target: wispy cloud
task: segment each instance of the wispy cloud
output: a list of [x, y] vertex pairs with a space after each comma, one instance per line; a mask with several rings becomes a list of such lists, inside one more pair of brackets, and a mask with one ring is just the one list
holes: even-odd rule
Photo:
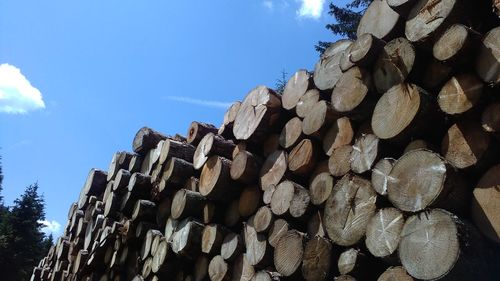
[[43, 225], [42, 231], [46, 233], [47, 235], [51, 233], [54, 235], [59, 235], [60, 233], [61, 228], [61, 224], [54, 220], [51, 221], [47, 220], [40, 220], [39, 223]]
[[0, 64], [0, 112], [12, 114], [23, 114], [34, 110], [46, 108], [43, 100], [41, 92], [36, 88], [32, 86], [30, 82], [21, 72], [18, 68], [9, 64]]
[[307, 18], [318, 19], [321, 17], [324, 6], [324, 0], [299, 0], [300, 4], [300, 6], [298, 10], [297, 9], [297, 14], [299, 18]]
[[202, 106], [207, 107], [218, 108], [222, 108], [226, 109], [233, 103], [219, 101], [207, 100], [197, 99], [188, 97], [176, 96], [166, 96], [165, 99], [173, 101], [185, 103]]
[[262, 2], [262, 5], [267, 8], [267, 9], [272, 11], [274, 8], [274, 3], [270, 0], [266, 0]]

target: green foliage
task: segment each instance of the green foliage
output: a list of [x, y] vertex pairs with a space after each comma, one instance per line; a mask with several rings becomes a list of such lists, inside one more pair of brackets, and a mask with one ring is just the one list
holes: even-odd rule
[[[329, 14], [335, 18], [336, 23], [326, 25], [326, 28], [330, 30], [333, 34], [338, 35], [344, 38], [355, 39], [357, 27], [364, 11], [373, 0], [354, 0], [348, 4], [343, 7], [338, 6], [330, 2], [329, 9]], [[319, 41], [315, 47], [316, 51], [320, 52], [322, 54], [331, 43], [329, 42]]]
[[280, 94], [283, 94], [283, 92], [285, 88], [287, 81], [287, 77], [288, 73], [283, 69], [281, 72], [281, 76], [280, 78], [276, 80], [275, 87], [275, 91]]

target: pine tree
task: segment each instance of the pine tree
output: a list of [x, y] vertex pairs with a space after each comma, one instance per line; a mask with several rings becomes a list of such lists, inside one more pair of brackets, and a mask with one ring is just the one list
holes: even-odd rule
[[283, 94], [283, 92], [287, 82], [287, 77], [288, 73], [283, 69], [281, 72], [281, 76], [280, 78], [276, 80], [275, 87], [275, 91], [280, 94]]
[[[343, 7], [330, 3], [329, 8], [329, 14], [335, 18], [336, 23], [326, 25], [326, 28], [333, 32], [333, 34], [342, 36], [344, 38], [355, 39], [357, 27], [360, 20], [364, 11], [373, 0], [351, 0], [353, 1]], [[330, 42], [319, 41], [315, 47], [316, 51], [320, 52], [322, 54], [325, 50], [332, 43]]]

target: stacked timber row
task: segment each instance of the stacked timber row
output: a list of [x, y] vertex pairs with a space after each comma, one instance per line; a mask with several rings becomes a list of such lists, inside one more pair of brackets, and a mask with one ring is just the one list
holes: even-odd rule
[[299, 70], [289, 80], [282, 95], [264, 86], [258, 86], [228, 109], [219, 128], [202, 122], [192, 122], [186, 136], [168, 136], [145, 127], [138, 131], [132, 143], [133, 152], [116, 152], [107, 171], [92, 169], [77, 201], [71, 206], [64, 234], [34, 270], [32, 280], [210, 280], [214, 281], [237, 280], [497, 280], [500, 237], [500, 23], [490, 1], [426, 0], [374, 0], [361, 18], [356, 41], [341, 40], [332, 44], [322, 55], [313, 72]]

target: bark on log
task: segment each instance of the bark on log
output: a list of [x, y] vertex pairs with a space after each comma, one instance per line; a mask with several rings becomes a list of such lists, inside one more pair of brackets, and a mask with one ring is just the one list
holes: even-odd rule
[[267, 157], [275, 151], [280, 149], [279, 140], [279, 134], [270, 134], [265, 140], [263, 144], [262, 151], [263, 156], [266, 157]]
[[201, 217], [206, 203], [206, 200], [200, 193], [183, 189], [176, 192], [172, 200], [171, 211], [171, 215], [173, 219], [180, 220], [189, 217]]
[[332, 248], [333, 248], [332, 244], [326, 239], [321, 237], [316, 236], [310, 240], [306, 243], [303, 256], [302, 269], [302, 275], [305, 280], [310, 281], [322, 281], [326, 279], [331, 271]]
[[195, 174], [195, 171], [192, 164], [189, 162], [180, 158], [172, 157], [164, 164], [163, 171], [160, 181], [165, 183], [165, 186], [172, 186], [179, 187], [183, 186], [187, 179], [188, 179]]
[[206, 123], [201, 122], [193, 121], [188, 129], [187, 136], [187, 143], [197, 146], [200, 141], [206, 134], [210, 133], [217, 134], [218, 130], [214, 125]]
[[464, 74], [455, 75], [442, 87], [437, 98], [438, 103], [441, 110], [448, 114], [461, 114], [469, 110], [479, 103], [483, 89], [483, 83], [473, 74], [464, 73]]
[[155, 221], [156, 217], [156, 204], [150, 201], [146, 200], [138, 200], [135, 205], [131, 217], [132, 221], [146, 221], [151, 222]]
[[87, 198], [91, 196], [97, 196], [101, 195], [105, 191], [107, 175], [106, 172], [96, 169], [91, 169], [88, 175], [85, 183], [80, 194], [78, 205], [79, 209], [86, 207], [87, 202]]
[[210, 157], [203, 167], [200, 178], [199, 190], [202, 195], [212, 200], [223, 201], [227, 201], [233, 198], [237, 194], [238, 190], [235, 186], [230, 176], [230, 171], [231, 161], [223, 157], [213, 155], [215, 156]]
[[340, 60], [342, 56], [343, 51], [347, 48], [352, 44], [351, 40], [342, 39], [330, 45], [321, 56], [319, 61], [316, 63], [314, 73], [314, 83], [318, 89], [322, 91], [332, 89], [335, 85], [340, 77], [342, 72], [340, 68]]
[[371, 217], [375, 212], [376, 194], [372, 188], [370, 182], [356, 175], [348, 174], [338, 181], [333, 190], [325, 205], [324, 214], [324, 222], [327, 233], [333, 242], [342, 246], [347, 246], [354, 245], [364, 236], [368, 222]]
[[326, 237], [326, 231], [324, 227], [323, 218], [323, 212], [318, 210], [311, 215], [307, 223], [307, 233], [309, 237], [315, 237], [317, 236], [322, 237]]
[[108, 168], [107, 179], [108, 182], [114, 179], [116, 175], [116, 174], [120, 169], [124, 169], [128, 170], [129, 169], [129, 165], [131, 160], [134, 155], [130, 153], [123, 151], [119, 152], [117, 152], [113, 155], [112, 160]]
[[230, 159], [232, 158], [232, 153], [235, 147], [235, 145], [232, 141], [226, 140], [222, 137], [218, 135], [211, 133], [207, 133], [201, 140], [195, 151], [193, 158], [193, 165], [195, 169], [201, 169], [207, 161], [209, 157], [213, 155], [218, 155]]
[[193, 145], [183, 142], [171, 139], [167, 139], [163, 144], [162, 148], [160, 153], [159, 164], [163, 164], [169, 159], [173, 157], [177, 158], [182, 159], [188, 162], [192, 162], [194, 154], [196, 149]]
[[194, 260], [199, 254], [201, 250], [202, 232], [203, 234], [204, 225], [196, 221], [188, 219], [185, 219], [178, 224], [177, 231], [173, 234], [172, 241], [172, 248], [173, 252], [177, 254], [190, 260]]
[[357, 30], [357, 37], [359, 37], [365, 33], [369, 33], [380, 39], [387, 41], [395, 37], [395, 35], [399, 32], [402, 23], [399, 14], [390, 8], [386, 0], [378, 0], [372, 2], [368, 7], [364, 13], [358, 25]]
[[238, 212], [241, 217], [245, 218], [250, 216], [254, 214], [258, 209], [261, 202], [262, 197], [260, 188], [256, 185], [250, 185], [242, 189], [238, 202]]
[[289, 79], [284, 88], [282, 99], [282, 105], [284, 109], [289, 110], [293, 110], [296, 106], [300, 99], [313, 85], [312, 77], [310, 73], [305, 70], [299, 70]]
[[164, 140], [168, 137], [150, 128], [146, 127], [142, 127], [136, 134], [133, 141], [132, 146], [134, 152], [142, 156], [144, 156], [150, 150], [156, 147], [159, 141]]
[[497, 164], [489, 169], [481, 178], [474, 188], [471, 209], [472, 218], [475, 224], [478, 228], [487, 238], [496, 243], [500, 243], [500, 205], [497, 203], [500, 202], [500, 164]]

